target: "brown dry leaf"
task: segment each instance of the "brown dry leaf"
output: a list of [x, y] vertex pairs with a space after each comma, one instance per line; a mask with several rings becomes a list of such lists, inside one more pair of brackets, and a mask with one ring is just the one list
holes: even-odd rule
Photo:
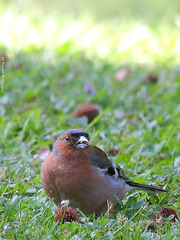
[[158, 81], [158, 76], [154, 74], [148, 74], [145, 79], [146, 82], [155, 83], [159, 82]]
[[156, 218], [157, 219], [147, 220], [147, 222], [142, 225], [145, 227], [147, 226], [148, 231], [149, 230], [156, 231], [158, 229], [159, 225], [163, 223], [164, 222], [165, 222], [164, 218], [160, 217], [158, 219]]
[[86, 116], [88, 119], [88, 123], [90, 123], [98, 114], [99, 116], [99, 109], [94, 105], [90, 103], [86, 103], [81, 105], [73, 112], [72, 116], [75, 118], [78, 118], [84, 116]]
[[147, 229], [150, 230], [155, 230], [153, 231], [157, 230], [158, 226], [166, 222], [168, 217], [171, 215], [175, 215], [174, 216], [171, 220], [171, 222], [175, 222], [180, 220], [179, 219], [177, 215], [176, 211], [170, 208], [162, 207], [160, 212], [159, 214], [155, 212], [154, 213], [153, 211], [151, 215], [153, 219], [151, 220], [147, 220], [147, 223], [144, 223], [143, 226], [147, 226]]
[[135, 115], [131, 112], [125, 112], [124, 115], [125, 118], [130, 118], [134, 116]]
[[[147, 225], [147, 230], [151, 230], [154, 231], [158, 229], [159, 224], [154, 220], [151, 220], [147, 223], [148, 227]], [[146, 227], [146, 224], [145, 225]]]
[[108, 150], [108, 154], [111, 156], [116, 156], [119, 152], [117, 149], [113, 148], [109, 148]]
[[49, 147], [44, 147], [46, 148], [42, 148], [42, 149], [38, 151], [39, 158], [40, 160], [44, 160], [50, 153], [51, 152]]
[[171, 215], [175, 215], [174, 216], [171, 220], [171, 222], [174, 222], [179, 221], [178, 215], [177, 215], [176, 211], [170, 208], [162, 207], [160, 213], [160, 217], [167, 218]]
[[7, 167], [0, 167], [0, 182], [1, 182], [7, 170]]
[[115, 78], [118, 82], [122, 82], [128, 77], [132, 75], [132, 71], [128, 69], [123, 69], [119, 70], [117, 73], [116, 71]]

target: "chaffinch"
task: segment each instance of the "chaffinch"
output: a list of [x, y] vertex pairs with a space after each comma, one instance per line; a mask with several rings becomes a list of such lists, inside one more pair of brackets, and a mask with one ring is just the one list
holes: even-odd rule
[[114, 206], [117, 202], [117, 198], [122, 199], [125, 197], [126, 193], [135, 189], [154, 191], [167, 192], [166, 190], [154, 186], [137, 183], [125, 176], [124, 171], [118, 166], [110, 161], [105, 153], [99, 148], [89, 143], [89, 135], [85, 131], [78, 129], [69, 129], [62, 134], [55, 142], [52, 151], [43, 162], [41, 168], [41, 178], [43, 187], [47, 195], [54, 200], [54, 202], [58, 205], [65, 199], [69, 199], [71, 206], [79, 208], [83, 213], [88, 214], [94, 213], [98, 216], [102, 213], [106, 212], [107, 208], [107, 200], [110, 200]]

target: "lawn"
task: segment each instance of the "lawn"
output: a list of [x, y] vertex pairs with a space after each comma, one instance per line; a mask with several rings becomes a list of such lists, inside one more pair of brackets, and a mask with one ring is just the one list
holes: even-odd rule
[[[180, 96], [180, 68], [179, 64], [180, 46], [179, 20], [177, 16], [173, 22], [164, 21], [156, 23], [128, 18], [116, 19], [103, 19], [97, 23], [89, 14], [88, 18], [84, 15], [75, 19], [65, 16], [60, 19], [49, 16], [42, 18], [37, 22], [35, 17], [31, 17], [22, 13], [17, 15], [10, 11], [4, 11], [0, 18], [0, 22], [4, 27], [0, 46], [1, 66], [0, 125], [0, 231], [0, 239], [138, 239], [178, 239], [180, 235], [179, 221], [173, 221], [174, 215], [164, 217], [164, 221], [160, 220], [162, 208], [172, 208], [180, 218]], [[45, 194], [41, 184], [40, 169], [42, 161], [38, 152], [45, 147], [52, 149], [53, 142], [63, 131], [70, 128], [81, 128], [89, 133], [92, 143], [96, 145], [108, 153], [110, 148], [118, 149], [118, 155], [108, 157], [114, 162], [123, 168], [127, 176], [137, 182], [155, 184], [160, 187], [164, 187], [170, 192], [159, 195], [153, 195], [139, 191], [130, 192], [123, 201], [119, 201], [115, 213], [103, 216], [96, 219], [92, 216], [86, 216], [82, 215], [80, 221], [62, 224], [56, 224], [53, 214], [57, 207]], [[80, 103], [91, 102], [100, 108], [100, 115], [88, 125], [86, 118], [74, 119], [71, 115]], [[116, 74], [123, 71], [131, 73], [119, 79]], [[88, 83], [93, 91], [85, 91]]]

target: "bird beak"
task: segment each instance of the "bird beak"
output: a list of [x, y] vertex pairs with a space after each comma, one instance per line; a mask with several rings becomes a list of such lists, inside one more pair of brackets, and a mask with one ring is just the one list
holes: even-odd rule
[[80, 136], [80, 137], [76, 143], [76, 148], [85, 148], [89, 146], [89, 140], [84, 136]]

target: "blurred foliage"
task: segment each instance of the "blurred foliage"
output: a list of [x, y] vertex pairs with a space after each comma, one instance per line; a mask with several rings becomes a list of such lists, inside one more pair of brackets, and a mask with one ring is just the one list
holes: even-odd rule
[[124, 17], [136, 19], [143, 19], [147, 21], [156, 23], [158, 21], [170, 20], [170, 23], [174, 21], [177, 14], [179, 17], [180, 7], [180, 2], [177, 0], [160, 0], [159, 1], [153, 0], [148, 0], [144, 1], [140, 0], [132, 1], [134, 0], [115, 0], [110, 2], [107, 0], [92, 1], [84, 0], [68, 0], [64, 1], [60, 0], [52, 1], [45, 0], [41, 1], [37, 0], [28, 0], [24, 1], [20, 0], [1, 0], [1, 7], [3, 10], [8, 8], [15, 11], [19, 14], [25, 13], [40, 17], [39, 16], [40, 13], [44, 16], [50, 15], [52, 16], [61, 17], [61, 15], [68, 15], [72, 17], [76, 18], [82, 15], [89, 14], [93, 16], [97, 20], [104, 20], [110, 18], [120, 18]]
[[[10, 1], [3, 5], [0, 18], [1, 31], [0, 40], [1, 53], [5, 51], [4, 49], [8, 48], [8, 54], [12, 55], [16, 52], [26, 49], [26, 52], [44, 48], [56, 51], [44, 55], [54, 55], [57, 51], [62, 55], [69, 51], [73, 52], [84, 51], [88, 58], [93, 58], [97, 56], [112, 62], [124, 62], [126, 65], [133, 62], [148, 65], [165, 64], [169, 66], [173, 64], [178, 64], [180, 51], [180, 19], [178, 11], [180, 5], [178, 1], [163, 1], [122, 1], [118, 3], [114, 0], [109, 7], [109, 2], [75, 1], [55, 1], [51, 2], [47, 1], [45, 5], [43, 1], [17, 1]], [[101, 10], [105, 15], [107, 17], [101, 17]]]

